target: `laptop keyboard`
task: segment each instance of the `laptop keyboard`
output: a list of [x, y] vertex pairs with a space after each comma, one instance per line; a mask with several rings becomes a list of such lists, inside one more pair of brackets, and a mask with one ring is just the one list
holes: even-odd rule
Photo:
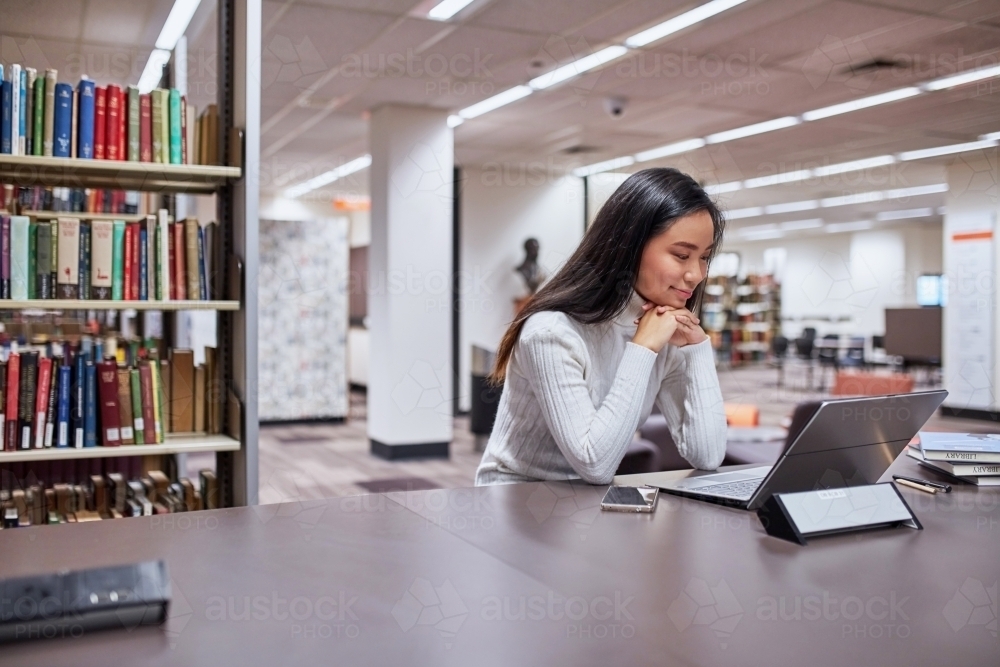
[[713, 485], [700, 487], [695, 490], [698, 493], [708, 493], [708, 494], [739, 499], [749, 499], [762, 482], [762, 478], [751, 479]]

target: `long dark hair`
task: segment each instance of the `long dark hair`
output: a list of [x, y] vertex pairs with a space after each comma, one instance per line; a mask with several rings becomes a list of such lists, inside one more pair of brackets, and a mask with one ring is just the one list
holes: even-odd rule
[[[557, 274], [534, 295], [513, 320], [500, 343], [490, 381], [496, 386], [504, 381], [508, 364], [525, 322], [533, 314], [544, 311], [561, 311], [581, 323], [592, 324], [611, 320], [627, 307], [637, 279], [642, 252], [647, 242], [667, 229], [678, 219], [700, 211], [707, 211], [713, 220], [714, 242], [709, 261], [713, 258], [721, 244], [725, 223], [723, 214], [702, 187], [691, 177], [673, 168], [654, 168], [640, 171], [627, 178], [601, 208], [577, 249]], [[701, 282], [687, 302], [687, 308], [696, 313], [702, 299], [705, 281]]]

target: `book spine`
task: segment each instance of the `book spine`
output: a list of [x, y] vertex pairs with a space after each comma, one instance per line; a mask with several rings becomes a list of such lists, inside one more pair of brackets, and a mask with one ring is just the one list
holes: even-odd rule
[[163, 103], [163, 90], [156, 89], [151, 92], [151, 98], [152, 102], [151, 113], [152, 146], [153, 162], [160, 163], [164, 163], [165, 149], [163, 143], [163, 138], [166, 133], [168, 119], [165, 116], [165, 106]]
[[6, 424], [7, 378], [7, 362], [0, 361], [0, 451], [6, 450]]
[[114, 240], [113, 221], [93, 220], [91, 224], [91, 299], [100, 300], [107, 300], [112, 298]]
[[119, 145], [120, 115], [122, 111], [120, 106], [121, 98], [120, 94], [121, 90], [119, 86], [110, 83], [107, 87], [107, 101], [106, 118], [105, 147], [106, 158], [110, 160], [120, 160]]
[[54, 124], [54, 138], [53, 157], [70, 157], [71, 141], [71, 128], [73, 112], [73, 89], [70, 84], [62, 83], [56, 83], [56, 94]]
[[11, 216], [10, 220], [11, 234], [11, 298], [15, 300], [28, 300], [29, 271], [29, 241], [30, 223], [29, 218], [22, 216]]
[[134, 225], [126, 223], [124, 227], [123, 256], [123, 278], [122, 291], [124, 300], [134, 300], [135, 298], [132, 293], [132, 275], [134, 271], [134, 263], [133, 253], [134, 245], [132, 237]]
[[188, 254], [188, 249], [186, 248], [184, 223], [175, 223], [172, 227], [173, 240], [174, 266], [174, 287], [177, 300], [186, 300], [188, 286], [186, 264], [186, 258]]
[[119, 89], [117, 93], [119, 104], [119, 127], [117, 136], [118, 138], [118, 153], [119, 159], [123, 161], [127, 159], [127, 133], [128, 129], [127, 110], [127, 106], [128, 102], [126, 90]]
[[80, 243], [79, 258], [78, 281], [78, 298], [86, 300], [90, 298], [90, 268], [91, 246], [91, 229], [89, 224], [81, 222], [80, 227]]
[[78, 299], [78, 294], [80, 239], [80, 223], [78, 219], [60, 218], [58, 222], [58, 269], [57, 288], [58, 298], [65, 299]]
[[26, 155], [27, 119], [27, 73], [23, 68], [19, 74], [19, 90], [18, 103], [19, 107], [18, 114], [18, 155]]
[[46, 420], [46, 412], [51, 379], [51, 359], [43, 357], [38, 360], [37, 390], [34, 405], [34, 447], [41, 450], [44, 446]]
[[132, 300], [139, 300], [140, 296], [140, 290], [141, 278], [139, 262], [139, 255], [141, 250], [140, 229], [140, 224], [135, 222], [128, 223], [127, 229], [131, 230], [130, 242], [131, 254], [130, 293]]
[[84, 366], [84, 399], [83, 442], [85, 448], [97, 446], [97, 375], [94, 363], [88, 360]]
[[10, 67], [11, 99], [11, 148], [10, 152], [13, 156], [21, 154], [20, 141], [21, 133], [22, 93], [21, 80], [22, 70], [20, 64], [12, 64]]
[[140, 100], [139, 89], [134, 86], [128, 86], [128, 161], [140, 161]]
[[25, 107], [25, 111], [23, 115], [25, 123], [25, 155], [34, 155], [34, 114], [35, 102], [34, 98], [35, 90], [35, 84], [37, 80], [37, 71], [35, 68], [25, 67], [26, 84], [25, 95], [26, 102]]
[[148, 289], [148, 261], [147, 238], [147, 230], [141, 225], [138, 230], [139, 238], [139, 294], [138, 298], [141, 300], [149, 300]]
[[78, 85], [78, 99], [79, 103], [78, 118], [78, 141], [77, 154], [80, 159], [93, 159], [94, 155], [95, 85], [93, 81], [82, 79]]
[[29, 352], [21, 355], [21, 369], [19, 407], [19, 414], [21, 426], [20, 444], [22, 449], [31, 449], [34, 418], [35, 397], [37, 388], [38, 353]]
[[169, 162], [172, 164], [180, 164], [182, 161], [181, 126], [181, 114], [180, 95], [178, 89], [169, 89], [168, 109], [169, 127]]
[[152, 125], [152, 111], [151, 98], [150, 94], [141, 94], [139, 102], [140, 106], [139, 117], [139, 151], [140, 161], [145, 162], [153, 162]]
[[126, 445], [135, 444], [133, 425], [130, 374], [128, 368], [117, 368], [116, 372], [117, 384], [117, 393], [119, 416], [119, 426], [120, 430], [121, 444]]
[[0, 219], [0, 244], [2, 244], [2, 254], [0, 254], [0, 298], [7, 299], [11, 299], [11, 222], [9, 216], [3, 215]]
[[36, 264], [37, 260], [37, 223], [29, 222], [28, 229], [28, 265], [27, 274], [28, 278], [27, 299], [33, 299], [37, 298]]
[[55, 148], [55, 121], [56, 99], [57, 70], [51, 69], [46, 69], [45, 82], [43, 140], [43, 156], [53, 156]]
[[170, 257], [169, 253], [170, 245], [169, 225], [167, 211], [160, 208], [158, 219], [157, 250], [157, 298], [164, 301], [171, 301], [170, 286]]
[[199, 225], [197, 230], [198, 234], [198, 260], [199, 282], [199, 298], [203, 301], [209, 300], [207, 282], [207, 275], [205, 259], [205, 230]]
[[183, 222], [186, 245], [185, 271], [186, 281], [186, 298], [193, 300], [200, 299], [200, 273], [198, 233], [200, 227], [197, 220], [193, 218], [188, 218]]
[[196, 164], [195, 158], [197, 150], [197, 132], [196, 109], [194, 105], [186, 101], [185, 108], [185, 133], [186, 145], [185, 164]]
[[6, 402], [5, 415], [6, 420], [5, 429], [5, 449], [10, 452], [17, 449], [19, 429], [19, 404], [20, 354], [11, 352], [8, 359], [7, 368]]
[[32, 154], [36, 156], [42, 156], [44, 151], [45, 103], [46, 105], [45, 84], [45, 76], [36, 77], [33, 87], [34, 88], [33, 97], [34, 104], [32, 111], [33, 118], [32, 123], [33, 132], [32, 145]]
[[35, 226], [36, 230], [35, 269], [34, 277], [36, 288], [36, 298], [43, 299], [53, 299], [52, 288], [50, 282], [51, 268], [50, 263], [51, 239], [50, 235], [51, 229], [48, 223], [37, 223]]
[[93, 129], [94, 153], [95, 159], [106, 159], [106, 152], [105, 148], [106, 138], [107, 116], [107, 87], [95, 87], [95, 112]]
[[57, 358], [53, 360], [50, 371], [50, 383], [46, 410], [44, 446], [48, 448], [52, 447], [54, 438], [59, 385], [59, 370], [61, 366], [57, 364], [60, 360]]
[[58, 220], [51, 220], [47, 223], [49, 227], [50, 250], [49, 257], [49, 281], [52, 297], [54, 299], [58, 298], [58, 244], [59, 240], [58, 233]]
[[57, 413], [57, 428], [56, 447], [70, 447], [70, 442], [69, 438], [71, 391], [71, 378], [72, 368], [68, 365], [63, 365], [59, 367], [59, 389]]
[[100, 404], [101, 445], [106, 446], [118, 446], [122, 444], [120, 428], [120, 415], [118, 403], [118, 380], [117, 365], [114, 360], [108, 359], [97, 364], [98, 387]]
[[7, 154], [12, 154], [12, 144], [11, 125], [12, 117], [11, 113], [12, 107], [12, 89], [11, 82], [4, 80], [0, 82], [0, 153]]
[[153, 385], [154, 411], [154, 423], [156, 430], [157, 440], [157, 444], [161, 444], [165, 442], [165, 435], [167, 431], [168, 420], [167, 419], [167, 404], [165, 397], [164, 379], [160, 363], [154, 360], [151, 365]]
[[124, 295], [124, 266], [123, 258], [125, 246], [124, 239], [125, 225], [124, 221], [118, 220], [113, 221], [112, 254], [112, 292], [111, 296], [112, 300], [122, 300]]
[[142, 414], [144, 422], [144, 444], [157, 444], [157, 434], [159, 430], [156, 424], [155, 405], [152, 375], [154, 361], [142, 361], [139, 367], [141, 388]]
[[180, 150], [180, 161], [183, 165], [188, 163], [188, 138], [187, 134], [188, 130], [187, 121], [187, 100], [185, 95], [180, 96]]
[[153, 215], [147, 215], [145, 224], [147, 233], [147, 299], [152, 300], [157, 299], [157, 280], [158, 278], [156, 270], [157, 262], [156, 244], [157, 232], [157, 216]]
[[84, 434], [85, 430], [86, 380], [86, 357], [80, 350], [77, 354], [74, 362], [75, 366], [74, 374], [75, 382], [71, 399], [73, 443], [73, 448], [83, 448], [85, 444]]
[[141, 445], [145, 443], [145, 425], [143, 416], [142, 395], [141, 389], [140, 372], [136, 367], [129, 370], [131, 394], [135, 444]]

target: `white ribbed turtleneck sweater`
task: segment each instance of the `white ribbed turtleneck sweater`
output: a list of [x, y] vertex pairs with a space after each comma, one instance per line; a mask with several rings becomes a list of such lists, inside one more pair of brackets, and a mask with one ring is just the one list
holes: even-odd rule
[[548, 311], [534, 314], [526, 321], [510, 361], [493, 431], [476, 475], [476, 485], [527, 481], [581, 479], [594, 484], [610, 484], [636, 430], [649, 416], [655, 399], [666, 419], [680, 454], [696, 468], [715, 469], [722, 463], [726, 446], [726, 423], [723, 404], [710, 341], [678, 348], [668, 344], [659, 354], [631, 342], [644, 299], [634, 291], [627, 307], [614, 321], [592, 325], [578, 323], [564, 313]]

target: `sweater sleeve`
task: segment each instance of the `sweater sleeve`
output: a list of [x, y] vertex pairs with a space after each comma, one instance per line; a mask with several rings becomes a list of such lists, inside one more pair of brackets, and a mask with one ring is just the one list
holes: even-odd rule
[[698, 469], [711, 470], [717, 469], [722, 462], [726, 452], [727, 430], [724, 403], [714, 362], [714, 353], [709, 340], [700, 343], [679, 348], [679, 361], [664, 378], [657, 396], [657, 401], [670, 429], [671, 434], [681, 456]]
[[585, 481], [595, 484], [610, 483], [638, 427], [645, 390], [657, 355], [649, 349], [629, 342], [615, 374], [610, 390], [599, 407], [595, 407], [584, 379], [586, 355], [583, 341], [575, 337], [575, 333], [543, 329], [523, 333], [516, 350], [519, 365], [536, 392], [544, 418], [557, 446], [575, 472]]

